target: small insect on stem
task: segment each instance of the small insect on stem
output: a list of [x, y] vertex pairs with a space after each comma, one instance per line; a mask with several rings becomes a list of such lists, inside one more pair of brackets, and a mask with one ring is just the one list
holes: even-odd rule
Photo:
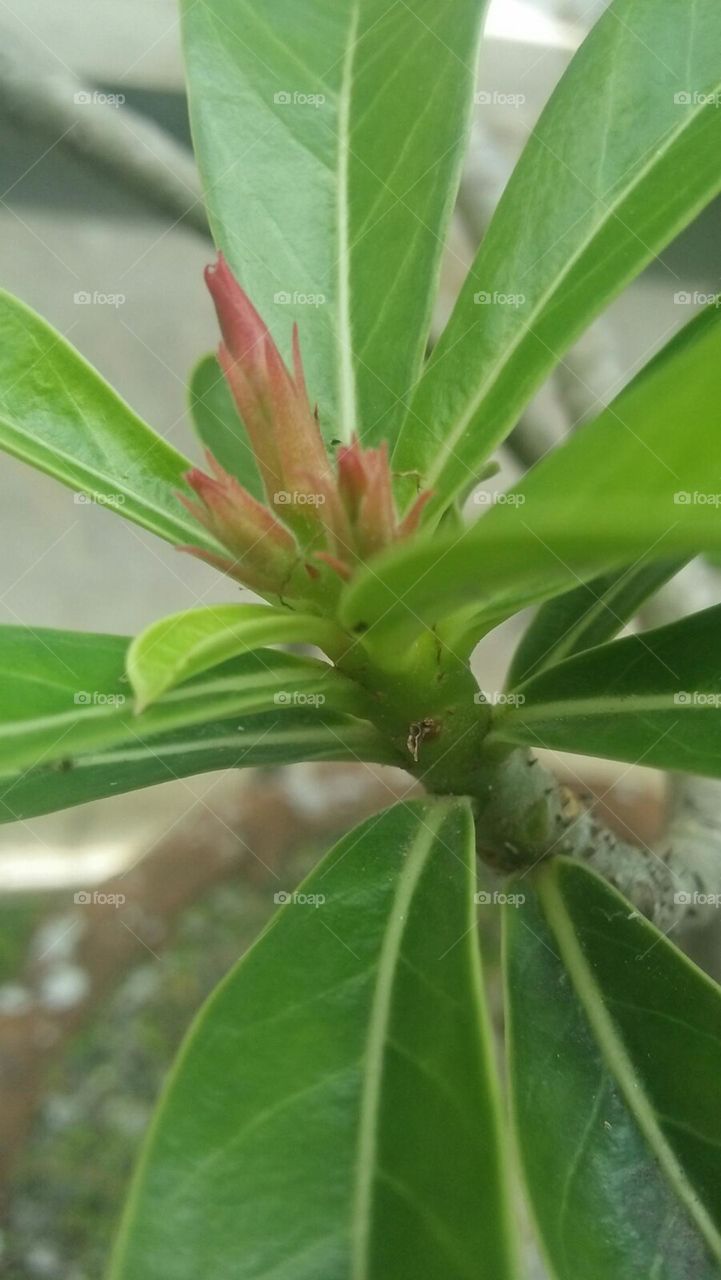
[[425, 741], [437, 735], [440, 727], [437, 721], [431, 718], [426, 718], [410, 724], [406, 744], [407, 748], [414, 761], [418, 762], [420, 746]]

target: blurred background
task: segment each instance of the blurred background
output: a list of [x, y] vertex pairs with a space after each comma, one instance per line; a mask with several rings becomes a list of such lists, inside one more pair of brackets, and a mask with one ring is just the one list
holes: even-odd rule
[[[101, 1275], [130, 1166], [169, 1061], [198, 1003], [246, 947], [273, 909], [273, 892], [292, 888], [330, 842], [351, 823], [409, 790], [404, 774], [359, 766], [302, 766], [261, 775], [208, 775], [0, 829], [0, 1173], [5, 1197], [0, 1262], [8, 1276], [90, 1280]], [[0, 284], [45, 316], [94, 364], [149, 423], [185, 453], [199, 458], [187, 407], [188, 371], [216, 342], [215, 322], [201, 276], [211, 252], [189, 136], [175, 1], [0, 0]], [[4, 543], [0, 569], [0, 622], [131, 634], [166, 613], [228, 598], [228, 588], [216, 573], [8, 457], [0, 456]], [[581, 39], [605, 6], [602, 0], [493, 0], [479, 75], [472, 142], [445, 266], [436, 325], [441, 326], [503, 185], [549, 93]], [[498, 487], [515, 478], [530, 437], [548, 448], [571, 423], [598, 410], [694, 310], [693, 295], [718, 290], [718, 209], [712, 208], [611, 308], [529, 410], [515, 449], [504, 452]], [[650, 841], [662, 820], [662, 781], [649, 770], [564, 758], [557, 769], [595, 792], [612, 819]], [[519, 620], [490, 637], [479, 656], [486, 689], [499, 689]], [[74, 901], [98, 886], [124, 897], [123, 909]]]

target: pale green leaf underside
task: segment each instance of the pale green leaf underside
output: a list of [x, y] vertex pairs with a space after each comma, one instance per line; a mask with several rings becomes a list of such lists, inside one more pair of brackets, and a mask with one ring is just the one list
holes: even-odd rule
[[48, 474], [73, 489], [173, 543], [218, 547], [184, 510], [176, 494], [185, 487], [183, 477], [192, 464], [152, 430], [121, 399], [104, 380], [62, 336], [17, 299], [0, 290], [0, 448]]
[[131, 1194], [111, 1276], [118, 1280], [195, 1280], [199, 1275], [246, 1280], [267, 1276], [296, 1280], [503, 1280], [510, 1276], [497, 1138], [496, 1091], [492, 1078], [473, 918], [473, 847], [469, 812], [461, 802], [419, 803], [397, 807], [363, 824], [332, 851], [209, 1001], [192, 1029], [164, 1094]]
[[154, 623], [132, 641], [127, 654], [127, 673], [137, 699], [137, 709], [141, 710], [178, 684], [242, 653], [274, 644], [303, 643], [321, 645], [329, 634], [336, 634], [335, 628], [322, 618], [268, 605], [241, 604], [209, 606], [172, 615]]
[[0, 775], [0, 824], [21, 820], [73, 806], [212, 771], [242, 768], [287, 765], [307, 761], [398, 763], [388, 745], [372, 727], [358, 719], [326, 711], [320, 721], [316, 710], [300, 707], [277, 713], [242, 715], [219, 721], [208, 721], [150, 736], [133, 736], [112, 749], [94, 750], [48, 762], [44, 754], [40, 764]]
[[[712, 199], [721, 186], [721, 123], [718, 51], [721, 46], [721, 9], [716, 0], [614, 0], [577, 54], [535, 128], [505, 192], [451, 318], [413, 398], [394, 457], [396, 471], [416, 470], [438, 496], [437, 509], [472, 483], [485, 459], [514, 425], [535, 390], [594, 316]], [[664, 268], [669, 295], [680, 288], [674, 271]], [[480, 293], [501, 300], [478, 306], [473, 299]]]
[[348, 438], [355, 429], [367, 437], [394, 436], [403, 408], [401, 400], [418, 375], [427, 337], [440, 257], [463, 153], [483, 3], [479, 0], [410, 0], [389, 6], [386, 0], [276, 0], [262, 7], [248, 0], [183, 0], [184, 32], [193, 134], [214, 236], [284, 351], [289, 349], [292, 321], [298, 321], [310, 395], [319, 402], [321, 423], [328, 438]]
[[312, 709], [320, 725], [327, 714], [361, 713], [357, 688], [334, 672], [327, 664], [265, 649], [246, 654], [162, 698], [154, 706], [138, 715], [134, 714], [130, 686], [124, 671], [129, 641], [123, 637], [9, 627], [0, 629], [0, 775], [71, 759], [78, 755], [106, 750], [119, 745], [141, 746], [159, 734], [236, 716], [239, 735], [243, 732], [243, 717], [274, 710], [280, 719], [298, 707]]
[[721, 992], [603, 881], [577, 864], [556, 859], [527, 890], [525, 903], [506, 918], [506, 962], [510, 1068], [515, 1122], [527, 1186], [544, 1245], [557, 1280], [688, 1280], [717, 1280], [721, 1272], [721, 1131], [717, 1104], [718, 1074], [721, 1063]]

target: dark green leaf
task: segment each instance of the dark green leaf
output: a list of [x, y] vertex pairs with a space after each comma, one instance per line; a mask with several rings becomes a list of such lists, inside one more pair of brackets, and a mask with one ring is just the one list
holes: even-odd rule
[[[396, 471], [415, 470], [437, 494], [436, 509], [468, 486], [489, 454], [515, 424], [535, 390], [593, 318], [721, 189], [721, 84], [717, 51], [721, 45], [721, 8], [716, 0], [696, 0], [692, 8], [678, 0], [614, 0], [580, 49], [536, 126], [505, 192], [453, 314], [414, 397], [394, 459]], [[680, 287], [677, 275], [664, 267], [670, 295]], [[478, 306], [480, 295], [492, 301]]]
[[363, 713], [364, 705], [359, 689], [324, 663], [266, 649], [248, 653], [169, 693], [142, 714], [134, 714], [125, 665], [129, 641], [123, 637], [11, 627], [0, 628], [0, 775], [125, 743], [142, 745], [157, 734], [217, 720], [275, 710], [280, 718], [297, 707], [313, 708], [321, 724], [326, 713]]
[[321, 721], [316, 710], [299, 707], [263, 715], [253, 715], [193, 725], [167, 733], [131, 737], [114, 748], [66, 757], [0, 776], [0, 824], [22, 820], [69, 807], [205, 772], [225, 769], [285, 765], [306, 761], [364, 761], [397, 765], [398, 761], [386, 742], [373, 728], [363, 721], [325, 711]]
[[504, 1280], [511, 1274], [497, 1130], [497, 1101], [482, 997], [474, 915], [474, 850], [470, 814], [462, 801], [398, 805], [350, 834], [331, 852], [207, 1004], [185, 1043], [162, 1102], [136, 1178], [111, 1275], [114, 1280], [258, 1280], [262, 1276], [303, 1280]]
[[661, 628], [626, 638], [590, 650], [546, 670], [519, 687], [516, 696], [524, 699], [499, 711], [493, 735], [500, 739], [690, 772], [721, 776], [721, 605]]
[[672, 560], [631, 567], [598, 578], [543, 604], [526, 630], [514, 654], [507, 683], [512, 688], [544, 669], [585, 650], [599, 645], [612, 638], [633, 618], [644, 601], [683, 567], [684, 561]]
[[525, 905], [506, 911], [506, 965], [510, 1070], [514, 1116], [526, 1183], [553, 1274], [560, 1280], [716, 1280], [721, 1273], [721, 1112], [718, 1106], [718, 1081], [721, 1070], [721, 991], [616, 893], [584, 867], [558, 858], [548, 865], [527, 889]]

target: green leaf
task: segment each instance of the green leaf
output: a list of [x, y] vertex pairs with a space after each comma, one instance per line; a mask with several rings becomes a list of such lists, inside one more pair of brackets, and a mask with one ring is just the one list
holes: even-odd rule
[[542, 605], [524, 634], [514, 654], [507, 683], [512, 688], [550, 666], [611, 639], [633, 618], [642, 604], [683, 567], [685, 561], [671, 560], [636, 566], [627, 566], [623, 570], [604, 575]]
[[713, 776], [721, 776], [721, 606], [715, 606], [670, 625], [612, 642], [560, 663], [519, 686], [518, 695], [525, 701], [501, 709], [492, 734], [503, 741], [529, 744]]
[[721, 311], [711, 308], [670, 344], [596, 420], [584, 426], [529, 473], [506, 498], [460, 536], [436, 534], [386, 553], [346, 588], [343, 619], [350, 628], [374, 626], [386, 643], [404, 643], [422, 628], [460, 609], [472, 610], [477, 626], [477, 636], [524, 606], [561, 594], [600, 574], [634, 563], [639, 570], [654, 561], [688, 556], [721, 543], [721, 461]]
[[183, 0], [184, 34], [193, 134], [214, 236], [283, 350], [289, 351], [292, 320], [298, 320], [310, 395], [318, 401], [326, 436], [347, 439], [355, 429], [367, 437], [393, 437], [403, 408], [402, 398], [421, 370], [445, 234], [454, 199], [464, 149], [483, 0], [413, 0], [389, 6], [386, 0], [304, 0], [277, 0], [268, 10], [249, 0]]
[[131, 737], [114, 748], [66, 757], [25, 769], [0, 775], [0, 823], [24, 820], [64, 808], [209, 771], [234, 768], [286, 765], [304, 761], [399, 763], [385, 739], [363, 721], [325, 711], [321, 721], [316, 710], [297, 707], [282, 712], [201, 723], [166, 733]]
[[149, 428], [65, 339], [17, 299], [0, 290], [0, 448], [48, 474], [73, 489], [173, 543], [188, 543], [217, 549], [217, 545], [183, 509], [176, 494], [191, 463]]
[[245, 1280], [266, 1276], [299, 1280], [390, 1280], [505, 1280], [511, 1274], [498, 1135], [497, 1100], [482, 993], [474, 914], [474, 850], [469, 812], [464, 802], [401, 804], [365, 823], [340, 842], [271, 923], [268, 930], [212, 996], [191, 1030], [166, 1089], [134, 1183], [111, 1275], [114, 1280], [192, 1280], [200, 1276]]
[[[614, 0], [576, 55], [536, 126], [505, 192], [448, 325], [413, 398], [393, 461], [396, 471], [416, 470], [437, 495], [436, 510], [472, 482], [484, 460], [517, 422], [525, 405], [571, 344], [597, 314], [721, 189], [721, 112], [717, 109], [721, 87], [717, 52], [721, 42], [721, 8], [715, 0], [697, 0], [692, 11], [677, 0]], [[669, 294], [679, 287], [677, 275], [666, 267]], [[482, 295], [492, 302], [480, 306], [473, 300]]]
[[306, 643], [320, 645], [330, 636], [338, 635], [335, 626], [322, 618], [264, 605], [213, 605], [175, 614], [154, 623], [131, 642], [127, 658], [127, 673], [137, 698], [136, 710], [140, 711], [167, 691], [186, 680], [242, 653], [271, 644]]
[[363, 714], [364, 704], [359, 688], [323, 663], [265, 649], [242, 656], [167, 694], [143, 714], [133, 714], [125, 665], [129, 641], [123, 637], [9, 627], [0, 628], [0, 775], [26, 767], [72, 759], [76, 754], [104, 750], [119, 743], [141, 744], [157, 734], [225, 718], [275, 710], [280, 718], [297, 707], [313, 708], [321, 723], [326, 713]]
[[523, 907], [507, 910], [505, 956], [510, 1077], [515, 1124], [527, 1188], [545, 1248], [557, 1280], [718, 1280], [721, 1270], [721, 1114], [718, 1105], [718, 1081], [721, 1068], [721, 991], [608, 885], [580, 865], [557, 858], [530, 884]]
[[238, 478], [246, 489], [260, 501], [266, 501], [262, 483], [247, 434], [215, 355], [208, 355], [200, 360], [192, 372], [189, 389], [191, 413], [196, 431], [205, 446], [228, 472]]

